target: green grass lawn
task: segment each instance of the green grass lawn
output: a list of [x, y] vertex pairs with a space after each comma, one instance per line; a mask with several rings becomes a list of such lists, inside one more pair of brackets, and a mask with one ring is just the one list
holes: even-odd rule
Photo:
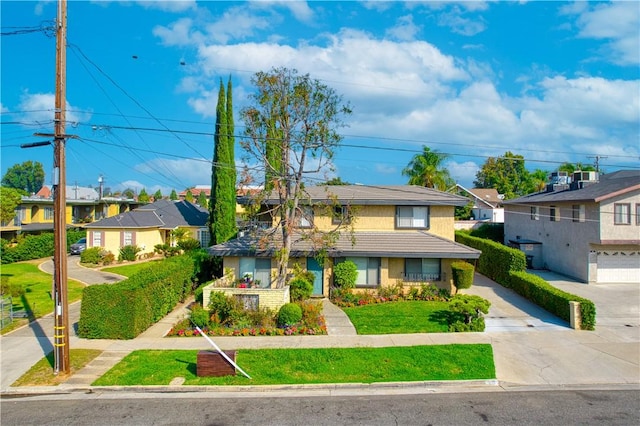
[[[29, 261], [2, 265], [1, 272], [2, 277], [7, 277], [10, 285], [19, 284], [25, 291], [24, 295], [12, 298], [13, 310], [25, 310], [31, 313], [30, 320], [40, 317], [49, 313], [53, 312], [52, 288], [53, 276], [39, 270], [36, 264], [42, 261]], [[81, 283], [73, 280], [68, 280], [68, 303], [80, 300], [85, 286]], [[28, 321], [24, 320], [17, 320], [10, 325], [2, 329], [3, 333], [11, 330]]]
[[388, 334], [448, 332], [448, 318], [452, 313], [448, 310], [448, 302], [414, 301], [400, 301], [391, 303], [371, 304], [357, 307], [341, 308], [348, 316], [359, 334]]
[[[67, 380], [69, 376], [62, 374], [54, 375], [54, 355], [51, 351], [47, 356], [38, 361], [34, 366], [16, 381], [11, 386], [55, 386]], [[99, 350], [83, 349], [69, 349], [69, 365], [72, 375], [81, 369], [103, 352]]]
[[185, 385], [259, 385], [327, 383], [359, 383], [412, 381], [495, 379], [492, 346], [487, 344], [471, 344], [373, 348], [268, 349], [236, 351], [236, 363], [251, 376], [251, 381], [242, 375], [218, 377], [196, 377], [197, 350], [139, 350], [131, 353], [99, 379], [91, 385], [99, 386], [167, 385], [176, 377], [185, 377]]
[[103, 268], [100, 270], [117, 274], [127, 277], [131, 277], [134, 274], [145, 268], [149, 267], [153, 261], [149, 261], [151, 262], [146, 262], [131, 264], [122, 265], [118, 266]]

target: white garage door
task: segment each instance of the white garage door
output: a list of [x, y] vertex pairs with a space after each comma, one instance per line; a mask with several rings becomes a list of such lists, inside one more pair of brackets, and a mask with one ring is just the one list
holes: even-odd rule
[[598, 272], [597, 273], [597, 283], [640, 283], [640, 252], [622, 251], [607, 251], [605, 252], [598, 252], [597, 261]]

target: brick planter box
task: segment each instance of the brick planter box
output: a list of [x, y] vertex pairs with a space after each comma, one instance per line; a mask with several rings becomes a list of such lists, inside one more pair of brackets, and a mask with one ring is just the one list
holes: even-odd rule
[[[289, 285], [282, 288], [248, 288], [220, 287], [216, 286], [216, 282], [203, 287], [203, 307], [208, 308], [210, 301], [210, 296], [212, 291], [222, 292], [227, 296], [236, 296], [245, 302], [245, 305], [252, 305], [252, 307], [269, 308], [276, 311], [285, 304], [290, 302], [290, 298]], [[256, 299], [258, 306], [253, 306]]]
[[[236, 375], [235, 367], [217, 351], [207, 350], [209, 351], [199, 351], [197, 355], [197, 376], [199, 377]], [[235, 362], [235, 351], [223, 351], [229, 358]]]

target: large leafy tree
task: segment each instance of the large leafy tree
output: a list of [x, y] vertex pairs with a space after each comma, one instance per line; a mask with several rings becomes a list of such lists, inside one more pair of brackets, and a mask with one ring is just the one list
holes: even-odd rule
[[500, 194], [504, 194], [505, 199], [510, 199], [520, 196], [525, 195], [531, 191], [530, 177], [528, 172], [525, 167], [525, 161], [523, 156], [507, 151], [502, 157], [489, 157], [477, 173], [474, 185], [479, 188], [495, 188]]
[[211, 243], [215, 245], [227, 241], [235, 236], [237, 232], [235, 213], [236, 209], [236, 178], [234, 144], [235, 146], [233, 111], [231, 95], [232, 86], [230, 77], [227, 87], [229, 92], [225, 94], [225, 88], [221, 79], [220, 81], [218, 99], [216, 111], [216, 120], [214, 138], [214, 153], [212, 167], [212, 174], [211, 197], [209, 205]]
[[436, 151], [432, 151], [429, 147], [423, 146], [423, 150], [421, 154], [416, 154], [412, 159], [408, 165], [401, 173], [409, 178], [408, 184], [422, 186], [437, 189], [442, 191], [446, 191], [450, 188], [455, 185], [455, 181], [451, 177], [448, 170], [442, 166], [444, 161], [448, 156], [447, 155]]
[[566, 162], [558, 167], [558, 171], [563, 171], [567, 172], [570, 176], [576, 171], [596, 171], [595, 167], [591, 165], [587, 165], [580, 162], [574, 164], [572, 163]]
[[6, 187], [2, 186], [0, 189], [0, 221], [6, 223], [10, 222], [14, 218], [16, 214], [15, 210], [19, 205], [21, 201], [21, 192], [14, 188]]
[[3, 177], [1, 182], [3, 186], [20, 190], [25, 191], [29, 194], [39, 191], [42, 187], [44, 183], [45, 175], [43, 167], [41, 163], [30, 160], [19, 164], [16, 164], [9, 168]]
[[[277, 220], [273, 221], [278, 225], [271, 231], [279, 234], [279, 238], [270, 239], [270, 244], [281, 244], [277, 250], [277, 269], [276, 284], [279, 288], [285, 284], [290, 253], [294, 236], [293, 231], [301, 217], [306, 216], [302, 204], [309, 201], [304, 188], [306, 179], [330, 168], [335, 149], [342, 140], [336, 129], [345, 125], [342, 118], [351, 113], [350, 108], [334, 90], [307, 75], [301, 75], [295, 70], [277, 68], [267, 72], [258, 72], [251, 80], [258, 90], [250, 96], [250, 105], [242, 110], [241, 116], [245, 125], [245, 137], [241, 144], [248, 156], [264, 168], [265, 190], [260, 196], [278, 199], [277, 208], [270, 212]], [[328, 245], [337, 234], [319, 233], [315, 228], [305, 236], [318, 245]]]

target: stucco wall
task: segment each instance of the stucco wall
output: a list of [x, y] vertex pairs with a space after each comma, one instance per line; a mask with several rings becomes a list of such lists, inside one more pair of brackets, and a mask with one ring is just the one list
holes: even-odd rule
[[[611, 198], [601, 203], [600, 214], [601, 232], [600, 236], [601, 240], [636, 240], [640, 239], [640, 227], [636, 223], [636, 204], [640, 204], [640, 190], [633, 193]], [[618, 203], [630, 204], [631, 225], [616, 225], [614, 222], [614, 206]]]

